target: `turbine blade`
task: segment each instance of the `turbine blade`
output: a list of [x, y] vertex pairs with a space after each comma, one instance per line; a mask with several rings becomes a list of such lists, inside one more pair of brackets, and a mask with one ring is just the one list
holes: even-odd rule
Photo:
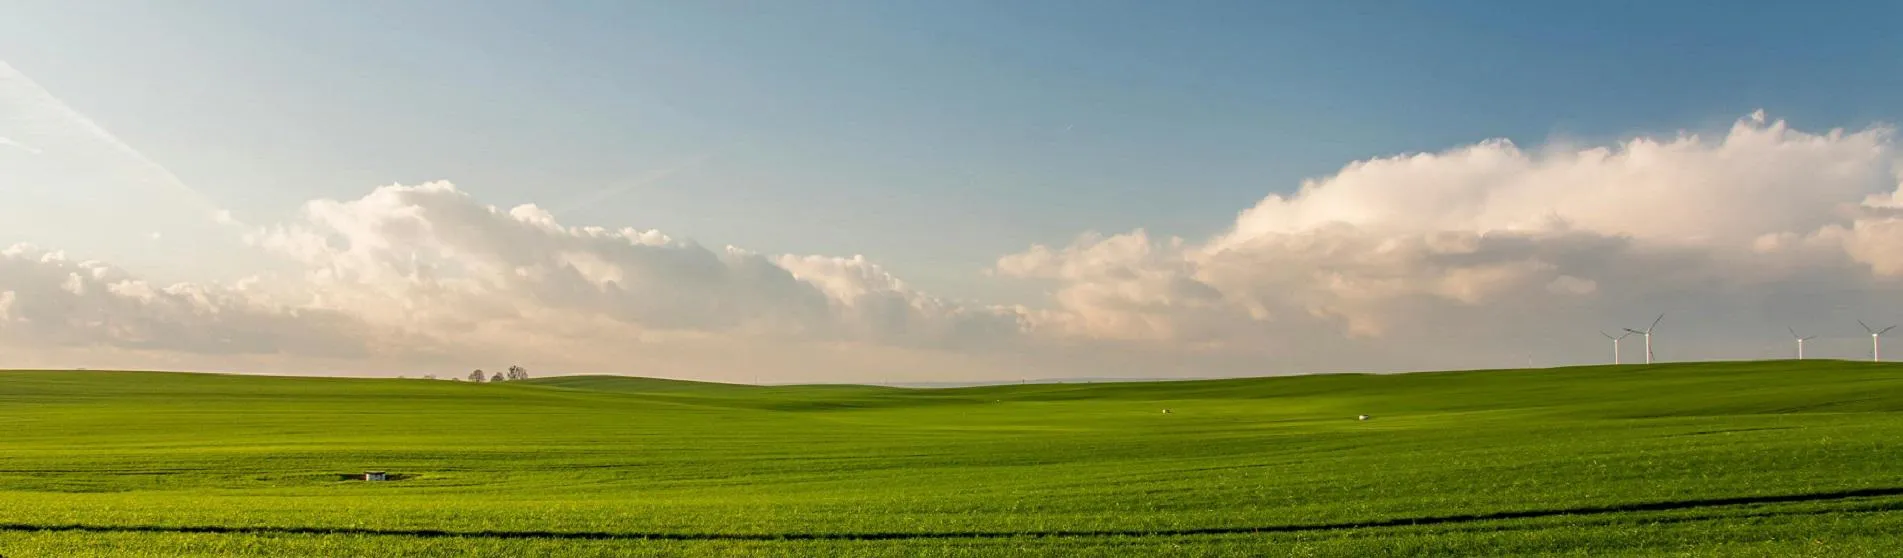
[[1865, 328], [1867, 332], [1874, 333], [1874, 330], [1869, 326], [1860, 320], [1857, 321], [1861, 326]]
[[1603, 336], [1609, 339], [1617, 339], [1612, 336], [1606, 333], [1602, 330], [1598, 331]]
[[1632, 334], [1642, 334], [1645, 332], [1643, 332], [1629, 328], [1624, 328], [1625, 330], [1626, 331]]
[[1885, 333], [1897, 327], [1893, 325], [1885, 328], [1877, 332], [1879, 335], [1883, 333]]
[[1655, 320], [1647, 329], [1646, 331], [1649, 332], [1656, 328], [1658, 324], [1662, 319], [1665, 314], [1661, 313]]
[[1799, 337], [1797, 333], [1793, 330], [1795, 329], [1787, 326], [1787, 330], [1794, 336], [1792, 337]]

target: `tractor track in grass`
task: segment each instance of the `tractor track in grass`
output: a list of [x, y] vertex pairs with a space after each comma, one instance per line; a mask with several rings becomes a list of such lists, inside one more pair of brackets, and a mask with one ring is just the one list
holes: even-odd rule
[[[1829, 502], [1903, 496], [1903, 487], [1893, 487], [1776, 495], [1679, 500], [1600, 506], [1386, 519], [1371, 521], [1189, 529], [897, 532], [823, 533], [756, 533], [579, 532], [536, 530], [499, 530], [457, 531], [433, 529], [388, 529], [347, 527], [109, 525], [0, 523], [0, 532], [59, 532], [269, 535], [334, 535], [492, 539], [710, 541], [863, 541], [953, 539], [1152, 537], [1312, 532], [1447, 525], [1508, 520], [1690, 510], [1772, 504]], [[1759, 514], [1764, 515], [1809, 515], [1903, 510], [1903, 501], [1893, 505]], [[1696, 521], [1705, 517], [1652, 519], [1656, 522]]]

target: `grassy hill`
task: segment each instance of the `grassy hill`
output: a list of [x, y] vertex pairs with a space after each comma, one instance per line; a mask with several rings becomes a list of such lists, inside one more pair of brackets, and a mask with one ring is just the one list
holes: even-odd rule
[[[1814, 360], [1381, 375], [1336, 375], [1207, 381], [1016, 385], [945, 389], [850, 386], [746, 386], [620, 377], [561, 377], [500, 384], [132, 372], [0, 371], [0, 556], [777, 555], [867, 556], [1384, 555], [1739, 555], [1881, 556], [1898, 547], [1903, 521], [1903, 366]], [[384, 484], [341, 479], [366, 470], [388, 470], [401, 478]]]

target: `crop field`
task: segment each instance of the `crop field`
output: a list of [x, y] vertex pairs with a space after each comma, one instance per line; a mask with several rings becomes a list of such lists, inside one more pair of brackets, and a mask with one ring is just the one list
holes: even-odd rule
[[[949, 389], [824, 386], [759, 387], [613, 377], [559, 377], [501, 384], [96, 371], [0, 372], [0, 556], [1270, 556], [1893, 556], [1903, 545], [1903, 366], [1814, 360], [1381, 375], [1335, 375], [1206, 381], [1020, 385]], [[389, 471], [385, 483], [346, 479], [368, 470]]]

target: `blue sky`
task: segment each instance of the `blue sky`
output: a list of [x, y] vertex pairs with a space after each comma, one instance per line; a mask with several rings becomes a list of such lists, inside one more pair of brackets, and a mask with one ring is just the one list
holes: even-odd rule
[[[1757, 108], [1808, 131], [1903, 121], [1903, 48], [1888, 32], [1903, 10], [1895, 3], [1641, 2], [783, 2], [62, 2], [27, 0], [0, 5], [0, 59], [247, 224], [292, 222], [309, 199], [358, 199], [379, 186], [445, 180], [488, 205], [538, 204], [569, 225], [631, 226], [771, 254], [863, 255], [925, 292], [987, 304], [1035, 304], [1049, 285], [991, 280], [984, 271], [1032, 244], [1065, 245], [1085, 230], [1116, 234], [1136, 229], [1198, 241], [1226, 232], [1250, 205], [1374, 156], [1451, 149], [1498, 137], [1531, 149], [1555, 140], [1592, 145], [1689, 129], [1717, 135]], [[164, 280], [232, 281], [269, 265], [264, 258], [195, 256], [207, 247], [240, 252], [237, 236], [127, 216], [71, 228], [44, 225], [83, 218], [48, 194], [14, 207], [12, 235], [106, 261]], [[75, 199], [114, 199], [125, 186], [102, 182]], [[165, 227], [168, 249], [141, 240]]]
[[580, 2], [13, 3], [0, 20], [3, 58], [219, 202], [251, 220], [281, 218], [309, 198], [352, 198], [377, 185], [446, 179], [497, 204], [586, 202], [596, 190], [626, 186], [627, 192], [565, 213], [565, 221], [642, 227], [765, 251], [868, 255], [941, 293], [987, 297], [971, 280], [998, 255], [1035, 242], [1060, 243], [1082, 230], [1121, 231], [1137, 227], [1194, 238], [1216, 234], [1237, 210], [1366, 156], [1446, 148], [1494, 136], [1534, 145], [1555, 135], [1596, 139], [1719, 125], [1759, 107], [1806, 126], [1853, 126], [1895, 119], [1903, 103], [1903, 47], [1885, 37], [1900, 7], [1884, 3], [1802, 6], [1765, 3], [1234, 2], [865, 2]]

